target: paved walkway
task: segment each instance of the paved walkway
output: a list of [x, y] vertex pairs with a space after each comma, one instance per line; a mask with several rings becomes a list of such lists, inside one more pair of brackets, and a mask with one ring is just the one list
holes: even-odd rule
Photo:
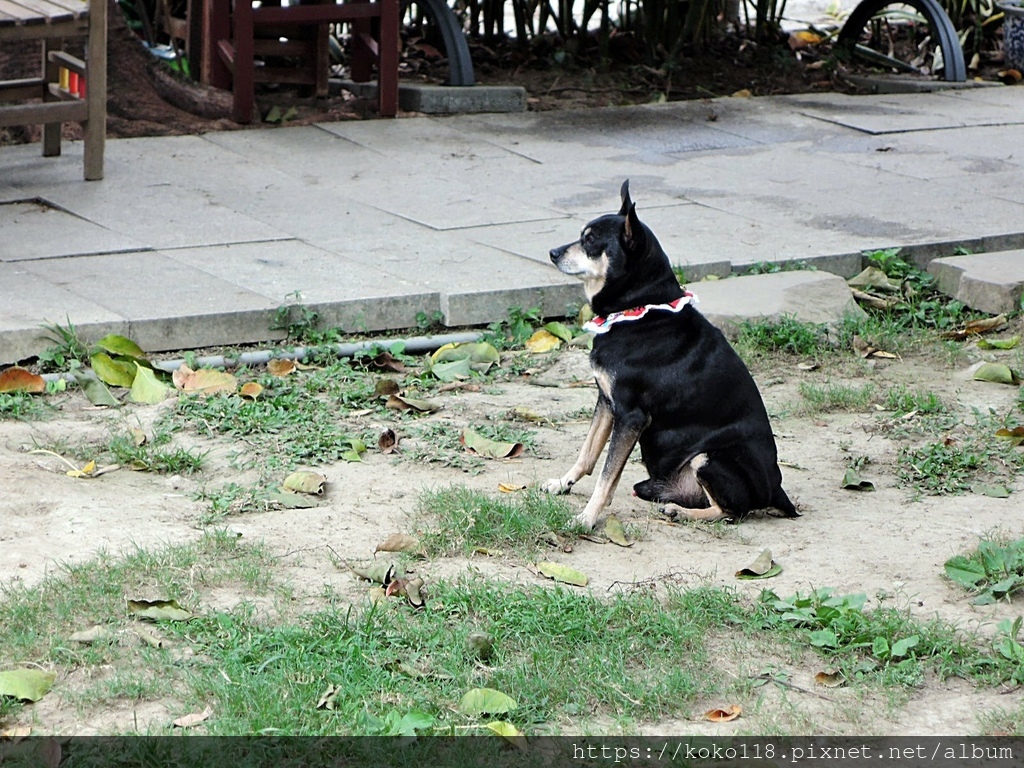
[[[844, 277], [858, 272], [863, 250], [902, 245], [922, 259], [952, 254], [955, 245], [992, 252], [1024, 246], [1024, 87], [990, 87], [919, 94], [857, 97], [835, 94], [721, 100], [602, 110], [399, 119], [108, 142], [105, 181], [81, 182], [81, 144], [66, 148], [63, 158], [41, 158], [38, 145], [0, 148], [0, 364], [41, 351], [40, 325], [72, 321], [88, 339], [112, 332], [129, 335], [150, 351], [268, 340], [273, 312], [296, 292], [330, 324], [358, 332], [415, 327], [418, 317], [440, 314], [447, 325], [481, 324], [505, 317], [509, 306], [539, 307], [550, 317], [583, 300], [579, 283], [556, 272], [546, 256], [551, 247], [574, 239], [586, 219], [618, 208], [618, 188], [627, 176], [640, 213], [690, 279], [726, 274], [763, 261], [803, 260]], [[711, 312], [743, 309], [743, 293], [713, 289]]]

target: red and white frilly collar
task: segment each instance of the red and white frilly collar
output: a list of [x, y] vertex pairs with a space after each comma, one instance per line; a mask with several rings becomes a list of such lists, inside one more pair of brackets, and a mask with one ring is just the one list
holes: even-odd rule
[[588, 321], [582, 326], [583, 330], [597, 334], [607, 333], [616, 323], [639, 320], [645, 316], [651, 311], [665, 311], [677, 313], [688, 305], [696, 306], [698, 302], [698, 297], [689, 291], [684, 291], [684, 296], [669, 303], [661, 304], [648, 304], [619, 312], [615, 312], [603, 317], [597, 316]]

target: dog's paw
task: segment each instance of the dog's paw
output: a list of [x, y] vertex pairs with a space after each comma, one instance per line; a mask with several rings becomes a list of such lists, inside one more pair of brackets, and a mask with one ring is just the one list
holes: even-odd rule
[[574, 522], [581, 526], [587, 531], [592, 531], [597, 521], [597, 515], [591, 515], [585, 510], [574, 517]]
[[553, 478], [546, 481], [540, 486], [542, 491], [553, 494], [568, 494], [571, 490], [573, 483], [565, 481], [561, 478]]

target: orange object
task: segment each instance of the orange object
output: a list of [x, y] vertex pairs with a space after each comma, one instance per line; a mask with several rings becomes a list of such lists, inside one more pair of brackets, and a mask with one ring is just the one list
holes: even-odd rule
[[75, 72], [70, 72], [68, 78], [68, 83], [67, 90], [71, 93], [77, 95], [79, 91], [79, 75]]

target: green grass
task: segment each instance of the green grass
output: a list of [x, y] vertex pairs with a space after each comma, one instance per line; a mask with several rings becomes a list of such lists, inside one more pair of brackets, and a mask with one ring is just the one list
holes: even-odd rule
[[40, 395], [34, 395], [23, 392], [0, 392], [0, 420], [6, 419], [23, 420], [35, 420], [45, 418], [53, 414], [53, 407]]
[[886, 410], [893, 411], [898, 415], [905, 415], [912, 412], [920, 414], [939, 414], [946, 413], [950, 410], [940, 397], [933, 392], [914, 389], [903, 384], [899, 384], [889, 388], [886, 392], [883, 404]]
[[198, 452], [180, 447], [170, 447], [171, 435], [166, 431], [158, 432], [151, 438], [140, 444], [136, 435], [129, 433], [118, 434], [111, 438], [107, 448], [116, 463], [134, 470], [171, 474], [192, 474], [201, 471], [208, 451]]
[[574, 512], [565, 498], [533, 489], [516, 493], [492, 495], [472, 490], [462, 486], [454, 486], [441, 490], [421, 493], [417, 513], [427, 526], [422, 539], [429, 555], [471, 554], [477, 548], [502, 551], [537, 552], [539, 535], [551, 532], [576, 531], [572, 519]]
[[787, 315], [777, 321], [751, 320], [744, 321], [741, 325], [736, 340], [737, 349], [748, 354], [767, 353], [781, 353], [800, 356], [814, 356], [830, 350], [825, 328], [822, 324], [809, 323], [798, 320], [793, 316]]
[[834, 412], [859, 412], [868, 410], [875, 396], [876, 388], [871, 382], [858, 386], [836, 383], [831, 381], [821, 384], [804, 381], [799, 383], [798, 391], [803, 401], [802, 411], [810, 415]]
[[[228, 610], [206, 607], [212, 593], [232, 589], [242, 597], [276, 593], [287, 610], [290, 592], [272, 582], [273, 557], [264, 548], [218, 532], [191, 544], [131, 552], [119, 559], [104, 555], [86, 563], [63, 568], [32, 588], [13, 585], [0, 588], [0, 642], [6, 666], [30, 662], [60, 672], [56, 694], [83, 710], [140, 701], [171, 700], [174, 714], [214, 710], [203, 730], [212, 734], [347, 735], [430, 733], [477, 733], [489, 718], [460, 711], [460, 699], [472, 688], [492, 688], [511, 696], [517, 706], [500, 717], [531, 735], [594, 722], [634, 723], [693, 716], [696, 705], [710, 699], [756, 696], [748, 680], [725, 675], [717, 654], [733, 646], [749, 654], [753, 636], [799, 663], [811, 651], [845, 674], [849, 684], [905, 690], [918, 686], [925, 675], [957, 676], [985, 685], [1013, 679], [1020, 669], [1020, 625], [1004, 626], [993, 640], [978, 640], [936, 620], [922, 621], [897, 608], [864, 609], [864, 595], [837, 595], [826, 589], [785, 599], [767, 591], [752, 605], [731, 591], [714, 588], [643, 590], [598, 595], [559, 586], [511, 584], [473, 576], [428, 583], [426, 606], [417, 610], [399, 598], [348, 601], [329, 590], [305, 613], [268, 613], [243, 600]], [[128, 638], [137, 624], [126, 617], [124, 598], [145, 595], [176, 599], [197, 615], [188, 622], [161, 622], [147, 629], [169, 642], [163, 650], [134, 642], [82, 645], [69, 641], [69, 634], [97, 623]], [[475, 633], [487, 633], [493, 652], [482, 660], [469, 639]], [[0, 718], [17, 716], [21, 706], [6, 702]], [[714, 637], [715, 662], [708, 648]]]

